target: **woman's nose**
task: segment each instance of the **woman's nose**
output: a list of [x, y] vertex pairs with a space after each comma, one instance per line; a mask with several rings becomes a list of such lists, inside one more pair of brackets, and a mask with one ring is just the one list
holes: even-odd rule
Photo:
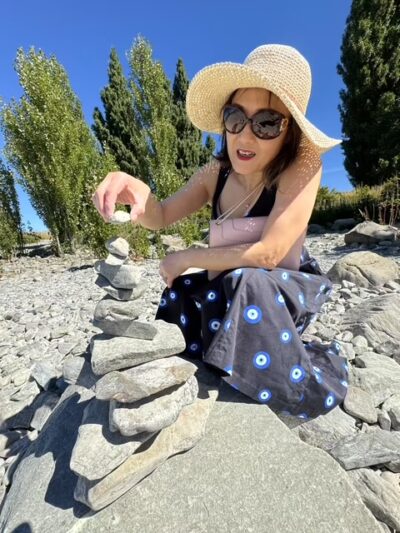
[[241, 138], [245, 138], [248, 137], [254, 140], [255, 139], [257, 138], [254, 134], [251, 128], [251, 124], [250, 121], [247, 121], [246, 125], [240, 133]]

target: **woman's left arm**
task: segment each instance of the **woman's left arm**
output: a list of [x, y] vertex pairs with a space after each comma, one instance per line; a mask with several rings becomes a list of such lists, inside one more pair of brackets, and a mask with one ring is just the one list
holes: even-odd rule
[[163, 259], [160, 264], [160, 273], [169, 287], [175, 278], [190, 267], [196, 267], [211, 270], [223, 270], [249, 266], [273, 269], [279, 264], [307, 226], [314, 206], [322, 174], [322, 162], [320, 156], [311, 149], [301, 145], [297, 159], [283, 171], [279, 183], [273, 208], [268, 216], [262, 235], [259, 241], [231, 246], [210, 248], [191, 248], [170, 254]]

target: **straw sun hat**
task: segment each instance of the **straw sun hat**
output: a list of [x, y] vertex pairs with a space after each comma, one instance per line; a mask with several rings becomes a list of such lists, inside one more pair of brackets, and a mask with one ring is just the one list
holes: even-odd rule
[[329, 137], [313, 125], [305, 116], [311, 91], [312, 80], [310, 66], [306, 59], [294, 48], [288, 45], [272, 44], [265, 44], [258, 47], [248, 54], [243, 64], [231, 62], [222, 62], [209, 65], [198, 72], [191, 81], [188, 88], [186, 100], [186, 112], [193, 125], [203, 131], [222, 134], [223, 130], [221, 124], [221, 108], [233, 91], [239, 88], [251, 87], [264, 88], [275, 93], [286, 106], [302, 131], [302, 137], [301, 142], [312, 145], [319, 154], [323, 154], [342, 142], [341, 140]]

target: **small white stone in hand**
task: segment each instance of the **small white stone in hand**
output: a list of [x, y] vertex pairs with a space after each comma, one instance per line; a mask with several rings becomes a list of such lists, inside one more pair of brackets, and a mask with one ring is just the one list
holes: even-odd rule
[[114, 214], [109, 218], [109, 222], [112, 224], [123, 224], [129, 222], [130, 222], [130, 214], [126, 212], [119, 210], [118, 210], [114, 212]]

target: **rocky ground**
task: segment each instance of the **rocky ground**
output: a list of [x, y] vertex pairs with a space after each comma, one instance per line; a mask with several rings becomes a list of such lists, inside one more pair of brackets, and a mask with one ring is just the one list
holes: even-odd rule
[[[61, 367], [66, 356], [80, 356], [87, 350], [92, 336], [102, 331], [91, 323], [95, 307], [105, 293], [95, 282], [97, 275], [93, 268], [96, 257], [81, 252], [74, 255], [66, 255], [63, 259], [52, 256], [21, 257], [12, 261], [0, 260], [0, 404], [26, 403], [40, 391], [40, 383], [45, 390], [50, 378], [57, 380], [61, 390], [63, 386]], [[345, 281], [341, 283], [335, 283], [331, 298], [323, 307], [317, 320], [306, 330], [312, 340], [314, 333], [321, 340], [343, 339], [344, 352], [351, 359], [367, 350], [368, 342], [341, 330], [338, 326], [344, 312], [365, 299], [376, 296], [400, 292], [400, 286], [393, 281], [385, 286], [360, 289], [354, 284]], [[359, 244], [345, 245], [343, 235], [346, 231], [331, 231], [319, 234], [308, 234], [305, 245], [325, 274], [341, 258], [353, 251], [370, 250], [384, 257], [393, 259], [400, 267], [400, 247], [386, 243], [373, 245]], [[6, 450], [2, 444], [2, 433], [0, 437], [0, 500], [4, 497], [11, 482], [8, 469], [23, 448], [36, 437], [47, 415], [42, 414], [42, 419], [32, 425], [20, 423], [20, 429], [14, 429], [16, 446], [10, 445], [10, 432], [8, 427]], [[139, 321], [153, 321], [165, 283], [158, 273], [159, 259], [150, 259], [137, 263], [144, 268], [143, 276], [148, 281], [148, 290], [142, 297], [145, 303]], [[386, 470], [387, 478], [398, 491], [398, 502], [400, 502], [400, 465], [397, 470]], [[366, 416], [358, 417], [359, 428], [367, 431]], [[396, 520], [379, 518], [387, 524], [397, 524]], [[38, 364], [44, 361], [51, 362], [51, 368]], [[399, 428], [392, 426], [392, 432], [400, 435]], [[7, 411], [7, 417], [13, 416], [12, 411]], [[400, 420], [400, 414], [391, 420]], [[378, 466], [385, 460], [375, 461]], [[396, 531], [388, 526], [386, 531]]]

